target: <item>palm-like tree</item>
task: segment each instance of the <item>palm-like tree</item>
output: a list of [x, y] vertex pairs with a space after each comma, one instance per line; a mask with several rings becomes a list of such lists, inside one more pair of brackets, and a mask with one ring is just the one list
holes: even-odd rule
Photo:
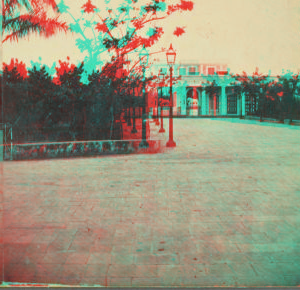
[[[18, 39], [33, 33], [37, 33], [45, 37], [49, 37], [60, 31], [67, 31], [68, 27], [65, 22], [60, 22], [58, 18], [59, 16], [59, 12], [55, 0], [2, 0], [2, 34], [3, 36], [2, 43], [8, 40], [13, 41], [18, 41]], [[47, 16], [46, 8], [51, 8], [57, 15], [51, 18]]]

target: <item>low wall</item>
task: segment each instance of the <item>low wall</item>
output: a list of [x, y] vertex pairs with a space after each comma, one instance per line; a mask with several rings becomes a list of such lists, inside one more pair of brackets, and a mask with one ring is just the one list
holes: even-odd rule
[[[292, 123], [290, 123], [290, 119], [285, 119], [283, 120], [285, 121], [281, 122], [277, 119], [271, 118], [264, 118], [264, 117], [261, 119], [265, 122], [268, 122], [281, 123], [293, 125], [300, 125], [300, 120], [292, 120]], [[259, 121], [260, 119], [260, 117], [252, 116], [245, 116], [245, 119], [248, 120], [255, 120]]]
[[[43, 143], [19, 144], [14, 144], [12, 148], [12, 153], [5, 150], [4, 160], [32, 160], [43, 159], [66, 158], [92, 156], [114, 154], [122, 154], [143, 153], [146, 151], [139, 148], [140, 140], [124, 140], [120, 141], [100, 141], [78, 142]], [[145, 149], [150, 153], [156, 153], [160, 152], [160, 140], [148, 140], [149, 145], [149, 149]]]

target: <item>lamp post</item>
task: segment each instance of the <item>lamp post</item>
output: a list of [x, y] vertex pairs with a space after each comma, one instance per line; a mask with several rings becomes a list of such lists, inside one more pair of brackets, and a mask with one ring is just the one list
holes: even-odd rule
[[140, 148], [147, 148], [150, 146], [149, 145], [146, 139], [146, 134], [147, 130], [146, 126], [147, 124], [146, 111], [146, 101], [145, 82], [145, 71], [146, 67], [148, 64], [149, 54], [144, 45], [143, 48], [139, 55], [140, 61], [140, 65], [142, 66], [143, 74], [143, 105], [142, 124], [142, 140], [139, 145]]
[[[128, 112], [129, 110], [128, 115], [128, 120], [127, 125], [129, 126], [133, 125], [131, 123], [131, 95], [129, 95], [130, 100], [129, 105]], [[128, 94], [128, 89], [127, 92]]]
[[156, 110], [156, 114], [155, 123], [158, 127], [159, 125], [159, 94], [157, 90], [157, 99]]
[[155, 123], [158, 127], [159, 125], [159, 115], [158, 110], [159, 112], [159, 106], [158, 101], [159, 103], [159, 97], [157, 92], [157, 99], [156, 110], [156, 114]]
[[[133, 106], [133, 112], [132, 117], [133, 121], [133, 125], [131, 133], [135, 134], [136, 133], [138, 132], [136, 128], [136, 122], [135, 109], [136, 109], [134, 105]], [[133, 96], [135, 92], [135, 87], [133, 87]], [[135, 99], [134, 100], [135, 102]]]
[[260, 110], [260, 122], [264, 121], [263, 120], [263, 113], [264, 101], [263, 97], [264, 99], [263, 93], [263, 89], [261, 86], [259, 89], [259, 94]]
[[[130, 126], [131, 126], [131, 96], [129, 93], [129, 106], [127, 110], [128, 111], [127, 118], [127, 125]], [[128, 93], [129, 83], [128, 74], [126, 77], [127, 79], [125, 81], [125, 92], [128, 98]], [[128, 66], [129, 61], [128, 56], [129, 55], [125, 54], [121, 57], [123, 57], [123, 66], [127, 64]]]
[[169, 66], [170, 70], [170, 101], [169, 106], [170, 104], [169, 119], [169, 139], [167, 143], [166, 144], [167, 147], [176, 147], [176, 144], [173, 139], [173, 94], [172, 90], [173, 84], [172, 85], [173, 79], [172, 81], [173, 73], [173, 67], [172, 67], [175, 63], [176, 56], [176, 52], [173, 49], [171, 44], [169, 49], [166, 54], [167, 58], [167, 62]]
[[[120, 57], [120, 64], [122, 73], [118, 76], [123, 80], [122, 86], [123, 85], [122, 89], [124, 89], [125, 98], [126, 97], [128, 97], [128, 85], [125, 70], [125, 65], [127, 64], [128, 60], [128, 55], [126, 54], [122, 54]], [[128, 107], [124, 109], [124, 118], [128, 126], [130, 126], [129, 121], [130, 123], [130, 116], [129, 107]], [[119, 55], [118, 58], [119, 60]]]
[[[159, 133], [164, 133], [165, 131], [165, 129], [163, 127], [163, 119], [162, 106], [162, 102], [160, 105], [160, 109], [161, 123], [161, 127], [159, 131]], [[160, 98], [162, 101], [162, 87], [160, 87], [160, 94], [161, 98]]]

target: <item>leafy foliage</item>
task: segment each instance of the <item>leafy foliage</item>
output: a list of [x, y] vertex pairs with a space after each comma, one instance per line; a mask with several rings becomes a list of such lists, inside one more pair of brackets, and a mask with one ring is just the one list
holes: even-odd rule
[[294, 116], [298, 115], [296, 105], [297, 101], [295, 96], [299, 79], [299, 74], [294, 74], [290, 72], [277, 77], [277, 80], [271, 80], [269, 76], [261, 74], [257, 70], [249, 77], [245, 72], [241, 75], [232, 75], [236, 82], [241, 88], [241, 92], [244, 93], [248, 101], [249, 105], [247, 109], [249, 114], [259, 115], [262, 121], [263, 116], [268, 117], [275, 117], [282, 121], [285, 118], [290, 118], [291, 122]]
[[47, 38], [61, 31], [67, 32], [68, 28], [67, 24], [59, 21], [59, 15], [53, 18], [49, 18], [47, 15], [46, 10], [49, 6], [57, 13], [59, 13], [59, 9], [54, 0], [4, 0], [2, 4], [2, 26], [3, 42], [6, 42], [7, 40], [14, 41], [34, 33], [37, 33]]
[[[76, 45], [82, 53], [87, 53], [88, 57], [85, 60], [85, 70], [89, 73], [96, 69], [98, 64], [104, 64], [99, 61], [100, 55], [108, 53], [111, 58], [116, 62], [122, 62], [122, 56], [129, 54], [136, 54], [137, 50], [143, 46], [148, 48], [157, 43], [164, 33], [163, 28], [159, 25], [161, 20], [165, 19], [177, 11], [191, 11], [194, 5], [192, 1], [186, 1], [180, 0], [176, 5], [173, 1], [169, 1], [155, 0], [149, 0], [146, 5], [142, 5], [139, 1], [125, 0], [117, 7], [113, 9], [109, 7], [110, 1], [105, 1], [106, 5], [106, 10], [100, 10], [92, 0], [88, 0], [82, 7], [84, 16], [76, 19], [62, 1], [59, 5], [64, 13], [68, 13], [74, 21], [70, 25], [70, 29], [80, 36], [76, 41]], [[179, 36], [185, 32], [183, 28], [177, 28], [176, 35]], [[145, 35], [144, 28], [148, 28], [147, 32]], [[135, 64], [128, 63], [128, 65], [134, 66]]]
[[[4, 109], [4, 122], [13, 124], [15, 134], [15, 140], [20, 142], [37, 141], [61, 141], [89, 139], [93, 140], [110, 139], [111, 107], [115, 109], [113, 113], [115, 119], [119, 118], [124, 109], [131, 106], [140, 106], [139, 98], [134, 97], [132, 87], [141, 88], [142, 82], [139, 77], [128, 79], [125, 74], [117, 78], [108, 78], [109, 70], [115, 71], [115, 67], [108, 66], [101, 70], [94, 71], [88, 76], [88, 84], [81, 83], [81, 77], [84, 72], [83, 63], [76, 65], [71, 63], [69, 58], [65, 61], [59, 61], [56, 67], [56, 76], [52, 77], [45, 66], [34, 66], [27, 70], [23, 63], [13, 59], [9, 64], [3, 64], [3, 77]], [[137, 95], [141, 96], [141, 93], [136, 92]], [[26, 69], [26, 75], [22, 70]], [[48, 134], [52, 134], [51, 140]], [[62, 133], [53, 134], [57, 131]]]
[[175, 32], [174, 30], [173, 34], [178, 37], [185, 33], [185, 28], [183, 27], [176, 27]]

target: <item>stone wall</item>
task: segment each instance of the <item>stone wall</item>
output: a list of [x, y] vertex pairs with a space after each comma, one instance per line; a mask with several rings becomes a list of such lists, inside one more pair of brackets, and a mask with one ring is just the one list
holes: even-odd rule
[[[17, 144], [13, 145], [12, 160], [31, 160], [42, 159], [65, 158], [91, 156], [113, 154], [127, 154], [136, 153], [140, 152], [139, 147], [140, 140], [130, 141], [125, 140], [123, 141], [100, 141], [78, 142], [69, 142], [38, 144]], [[155, 141], [151, 140], [148, 141], [150, 146], [149, 151], [160, 151], [160, 141]], [[12, 158], [9, 151], [5, 156], [5, 160], [9, 160]]]

